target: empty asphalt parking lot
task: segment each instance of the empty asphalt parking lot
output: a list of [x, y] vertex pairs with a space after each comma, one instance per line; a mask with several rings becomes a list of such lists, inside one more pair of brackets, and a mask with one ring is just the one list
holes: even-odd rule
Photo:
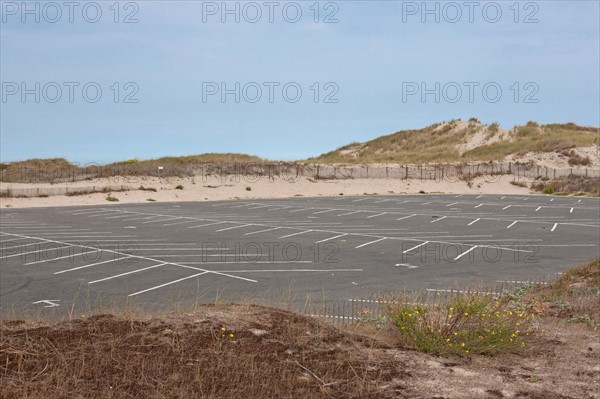
[[0, 214], [0, 295], [2, 316], [33, 312], [78, 311], [133, 303], [151, 309], [183, 306], [197, 302], [212, 302], [217, 298], [235, 301], [257, 300], [286, 301], [293, 297], [297, 305], [310, 301], [351, 301], [378, 293], [408, 290], [433, 293], [477, 287], [517, 286], [527, 281], [552, 279], [569, 267], [599, 255], [600, 203], [598, 198], [546, 196], [438, 195], [330, 197], [206, 202], [158, 203], [27, 209], [1, 209]]

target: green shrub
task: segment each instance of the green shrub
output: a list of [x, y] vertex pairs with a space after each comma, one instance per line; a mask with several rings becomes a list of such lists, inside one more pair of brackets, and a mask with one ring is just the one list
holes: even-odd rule
[[245, 191], [251, 191], [252, 190], [251, 187], [247, 186], [245, 189], [247, 190]]
[[545, 194], [553, 194], [554, 192], [553, 188], [551, 186], [547, 186], [541, 191]]
[[177, 190], [183, 190], [184, 188], [184, 186], [182, 185], [178, 185], [174, 188]]
[[399, 301], [385, 301], [384, 310], [387, 317], [397, 329], [404, 344], [411, 346], [421, 351], [440, 355], [495, 354], [515, 351], [525, 347], [526, 340], [533, 332], [532, 319], [536, 316], [524, 308], [516, 305], [507, 297], [499, 299], [490, 294], [470, 293], [456, 293], [444, 303], [437, 305], [415, 305], [413, 300], [403, 298]]
[[119, 200], [118, 198], [114, 197], [109, 193], [105, 198], [107, 201], [114, 202], [118, 202]]

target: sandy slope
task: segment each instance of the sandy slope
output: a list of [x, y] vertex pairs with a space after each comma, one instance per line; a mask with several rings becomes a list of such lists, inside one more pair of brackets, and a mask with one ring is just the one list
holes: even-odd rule
[[[52, 206], [112, 204], [146, 202], [150, 197], [158, 202], [275, 198], [326, 196], [377, 194], [415, 194], [423, 191], [427, 193], [468, 194], [527, 194], [530, 189], [510, 184], [512, 176], [490, 176], [474, 179], [470, 187], [465, 181], [431, 181], [392, 179], [365, 179], [316, 181], [306, 178], [291, 182], [279, 179], [271, 180], [265, 177], [248, 181], [241, 177], [237, 182], [234, 177], [224, 178], [217, 177], [171, 178], [144, 177], [131, 181], [101, 179], [94, 182], [80, 182], [50, 185], [44, 184], [2, 183], [2, 189], [9, 189], [35, 187], [87, 187], [91, 186], [100, 187], [120, 184], [155, 188], [158, 192], [138, 191], [117, 192], [112, 194], [120, 202], [108, 202], [104, 193], [75, 196], [55, 196], [43, 198], [1, 198], [0, 203], [1, 207], [35, 207]], [[184, 185], [184, 190], [174, 189], [178, 185]]]

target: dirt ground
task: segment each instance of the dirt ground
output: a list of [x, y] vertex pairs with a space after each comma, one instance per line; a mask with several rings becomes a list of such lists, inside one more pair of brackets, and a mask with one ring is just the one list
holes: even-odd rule
[[124, 315], [78, 315], [77, 319], [59, 322], [41, 321], [2, 321], [0, 338], [0, 397], [5, 398], [268, 398], [349, 398], [456, 399], [460, 398], [583, 399], [600, 398], [600, 342], [598, 333], [576, 326], [566, 328], [551, 319], [542, 321], [545, 332], [524, 352], [490, 357], [477, 356], [446, 358], [422, 353], [401, 347], [391, 326], [378, 331], [363, 325], [334, 325], [284, 310], [251, 305], [202, 306], [191, 312], [155, 317]]

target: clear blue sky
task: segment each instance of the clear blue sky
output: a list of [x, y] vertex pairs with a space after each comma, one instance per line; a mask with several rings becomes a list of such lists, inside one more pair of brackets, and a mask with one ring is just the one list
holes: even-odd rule
[[[429, 10], [438, 7], [439, 15], [422, 13], [422, 2], [382, 1], [343, 1], [318, 3], [319, 14], [315, 13], [314, 1], [268, 5], [262, 0], [255, 3], [227, 1], [228, 9], [239, 9], [239, 24], [235, 14], [223, 14], [222, 2], [178, 1], [151, 1], [121, 2], [117, 16], [112, 1], [82, 2], [72, 10], [58, 2], [60, 9], [41, 1], [39, 12], [25, 13], [20, 2], [2, 2], [0, 66], [2, 84], [0, 157], [4, 162], [35, 157], [62, 157], [80, 163], [214, 152], [244, 152], [272, 159], [297, 159], [319, 154], [353, 141], [362, 141], [403, 129], [417, 128], [449, 119], [476, 117], [487, 123], [498, 121], [505, 129], [534, 119], [542, 123], [565, 122], [599, 126], [599, 71], [599, 1], [555, 1], [519, 2], [515, 8], [514, 1], [482, 2], [470, 9], [462, 2], [427, 2]], [[223, 81], [230, 90], [239, 82], [240, 103], [235, 103], [235, 94], [226, 94], [224, 104], [219, 93], [210, 95]], [[439, 103], [432, 92], [421, 99], [421, 82], [434, 91], [439, 81]], [[95, 103], [95, 85], [88, 85], [88, 98], [82, 95], [82, 86], [93, 81], [103, 92]], [[136, 103], [124, 103], [124, 98], [135, 91]], [[296, 87], [302, 88], [302, 96], [293, 103]], [[283, 85], [294, 81], [287, 88], [287, 98], [282, 93]], [[95, 4], [99, 5], [102, 15], [97, 20]], [[73, 102], [69, 102], [69, 84], [73, 89]], [[257, 85], [263, 96], [255, 102]], [[60, 86], [62, 97], [57, 100], [56, 86]], [[138, 23], [122, 23], [127, 16]], [[32, 90], [22, 99], [22, 88]], [[269, 87], [273, 89], [273, 102], [269, 101]], [[475, 90], [469, 100], [469, 84]], [[463, 96], [457, 100], [457, 85]], [[498, 87], [503, 91], [499, 98], [495, 92]], [[487, 98], [481, 88], [487, 84]]]

